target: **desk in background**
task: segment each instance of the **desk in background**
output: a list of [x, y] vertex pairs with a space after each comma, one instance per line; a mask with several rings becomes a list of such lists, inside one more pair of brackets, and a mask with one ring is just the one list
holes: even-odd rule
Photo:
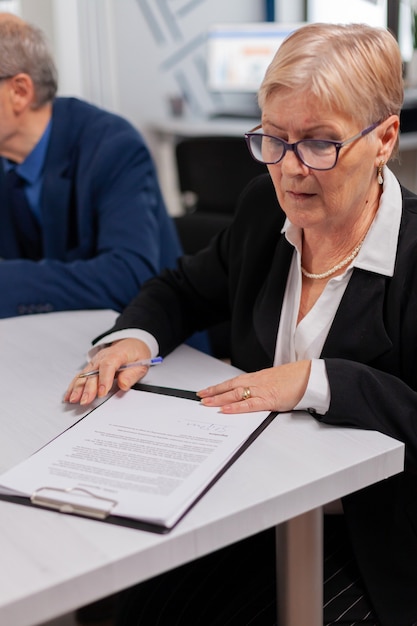
[[[173, 530], [168, 535], [158, 535], [77, 517], [0, 501], [0, 552], [2, 556], [0, 580], [0, 625], [31, 626], [49, 620], [270, 527], [277, 526], [278, 546], [277, 554], [280, 626], [322, 626], [322, 567], [321, 506], [342, 496], [402, 471], [404, 448], [402, 444], [379, 433], [321, 425], [307, 413], [280, 414]], [[85, 365], [84, 353], [92, 338], [112, 325], [116, 313], [109, 311], [88, 311], [37, 315], [0, 320], [2, 407], [0, 415], [0, 473], [18, 463], [82, 417], [87, 412], [79, 407], [64, 405], [61, 399], [69, 380]], [[230, 376], [230, 367], [224, 363], [183, 345], [166, 358], [161, 366], [151, 369], [145, 380], [151, 383], [196, 390]]]

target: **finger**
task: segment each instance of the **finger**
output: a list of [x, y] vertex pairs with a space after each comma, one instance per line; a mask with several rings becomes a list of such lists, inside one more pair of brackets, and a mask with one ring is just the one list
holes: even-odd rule
[[251, 394], [246, 391], [250, 388], [248, 387], [239, 386], [237, 387], [215, 395], [209, 395], [201, 398], [201, 402], [206, 406], [223, 406], [227, 404], [237, 403], [241, 403], [243, 401], [247, 401]]
[[[88, 400], [94, 393], [94, 398], [97, 390], [97, 381], [92, 380], [88, 379], [81, 379], [78, 377], [73, 380], [73, 381], [66, 392], [64, 397], [64, 401], [74, 404], [77, 403], [81, 403], [86, 404]], [[95, 393], [94, 391], [94, 387], [91, 383], [95, 383]]]
[[136, 367], [132, 367], [128, 369], [122, 371], [117, 374], [117, 381], [118, 385], [121, 390], [125, 391], [129, 389], [145, 375], [148, 371], [150, 367], [144, 366], [140, 366]]
[[238, 414], [265, 410], [269, 410], [264, 405], [264, 401], [260, 398], [250, 398], [250, 399], [232, 403], [230, 404], [226, 404], [220, 407], [221, 412], [227, 414]]
[[[74, 378], [67, 391], [64, 397], [66, 401], [73, 404], [78, 403], [85, 405], [90, 403], [97, 397], [104, 397], [111, 389], [114, 378], [114, 366], [104, 362], [99, 364], [90, 363]], [[95, 374], [84, 378], [80, 375], [94, 370], [99, 369], [99, 374]]]
[[117, 372], [118, 367], [112, 361], [102, 361], [98, 367], [99, 371], [98, 375], [89, 377], [86, 382], [80, 400], [80, 404], [87, 404], [93, 401], [97, 397], [101, 398], [106, 396], [112, 388], [116, 377], [118, 385], [121, 390], [126, 391], [141, 378], [145, 375], [149, 368], [146, 366], [140, 366]]
[[77, 377], [72, 380], [65, 393], [63, 398], [64, 402], [69, 402], [73, 403], [78, 402], [81, 397], [82, 391], [84, 384], [77, 384], [81, 380]]
[[[139, 366], [116, 374], [119, 365], [116, 365], [114, 361], [107, 358], [98, 363], [90, 363], [73, 379], [64, 396], [64, 401], [71, 403], [79, 403], [83, 405], [91, 403], [97, 397], [103, 397], [107, 395], [112, 388], [114, 379], [117, 374], [119, 388], [126, 391], [136, 382], [145, 375], [149, 368], [145, 366]], [[99, 369], [99, 373], [86, 377], [80, 375]]]
[[[113, 385], [114, 380], [117, 375], [117, 368], [121, 365], [109, 359], [101, 361], [98, 366], [99, 371], [98, 376], [92, 376], [86, 385], [86, 390], [88, 394], [95, 389], [96, 395], [100, 398], [106, 396], [110, 391]], [[89, 382], [94, 383], [90, 386]]]
[[240, 377], [237, 377], [230, 379], [223, 382], [206, 388], [197, 392], [197, 396], [201, 398], [206, 398], [214, 396], [218, 396], [228, 392], [232, 392], [241, 385]]
[[[99, 390], [99, 379], [96, 375], [95, 377], [88, 378], [84, 384], [84, 388], [82, 390], [81, 396], [79, 401], [80, 405], [86, 405], [91, 403], [96, 397], [100, 395]], [[105, 395], [104, 393], [101, 395]]]
[[[78, 373], [72, 380], [67, 389], [64, 395], [64, 402], [76, 403], [79, 402], [83, 392], [85, 384], [88, 380], [85, 378], [81, 378]], [[92, 369], [91, 363], [85, 367], [83, 371], [88, 371]]]

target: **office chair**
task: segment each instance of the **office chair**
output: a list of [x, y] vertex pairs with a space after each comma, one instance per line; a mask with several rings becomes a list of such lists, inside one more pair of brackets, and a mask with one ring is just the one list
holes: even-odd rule
[[[175, 218], [176, 226], [185, 254], [193, 254], [207, 245], [214, 235], [231, 223], [239, 195], [249, 181], [256, 176], [267, 171], [265, 166], [253, 160], [249, 153], [243, 137], [204, 136], [181, 139], [176, 146], [176, 158], [178, 179], [184, 211], [184, 215]], [[228, 358], [230, 354], [230, 323], [222, 323], [210, 329], [208, 333], [213, 355], [219, 358]]]
[[185, 253], [194, 253], [206, 245], [217, 232], [229, 225], [232, 220], [239, 195], [249, 181], [256, 176], [266, 171], [266, 166], [255, 161], [250, 155], [243, 137], [234, 136], [201, 136], [197, 137], [184, 138], [177, 143], [175, 150], [178, 180], [184, 214], [175, 220]]
[[266, 166], [255, 161], [250, 155], [243, 137], [221, 136], [201, 136], [181, 139], [176, 146], [176, 159], [178, 178], [183, 205], [186, 213], [200, 212], [233, 215], [237, 199], [242, 190], [253, 177], [266, 172]]

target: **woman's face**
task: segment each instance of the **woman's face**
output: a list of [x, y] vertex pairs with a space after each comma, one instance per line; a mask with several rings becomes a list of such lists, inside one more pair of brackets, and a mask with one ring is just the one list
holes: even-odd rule
[[[288, 151], [280, 163], [268, 166], [269, 171], [281, 206], [292, 223], [304, 229], [312, 228], [317, 229], [325, 228], [327, 232], [336, 231], [355, 223], [366, 211], [366, 206], [372, 210], [380, 192], [376, 174], [380, 144], [375, 131], [369, 135], [359, 139], [341, 148], [336, 166], [332, 170], [323, 171], [313, 170], [304, 165], [292, 151]], [[294, 93], [286, 90], [276, 92], [269, 96], [264, 105], [262, 115], [262, 127], [264, 133], [281, 138], [290, 143], [305, 139], [325, 139], [337, 141], [343, 141], [353, 136], [364, 129], [345, 114], [322, 107], [318, 99], [306, 93]]]

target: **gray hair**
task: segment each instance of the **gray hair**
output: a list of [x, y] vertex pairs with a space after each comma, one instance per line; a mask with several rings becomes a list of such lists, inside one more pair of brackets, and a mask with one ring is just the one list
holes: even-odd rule
[[42, 31], [36, 27], [15, 19], [0, 20], [0, 78], [11, 77], [19, 73], [25, 73], [30, 76], [34, 84], [35, 96], [34, 108], [38, 108], [53, 100], [57, 91], [57, 72], [55, 64]]
[[361, 24], [350, 24], [346, 25], [313, 23], [301, 28], [288, 36], [278, 50], [267, 71], [259, 92], [259, 101], [261, 109], [270, 95], [281, 88], [301, 92], [310, 92], [320, 99], [324, 106], [343, 112], [366, 125], [384, 119], [394, 114], [399, 115], [403, 100], [402, 60], [398, 45], [394, 37], [385, 29], [372, 27]]

